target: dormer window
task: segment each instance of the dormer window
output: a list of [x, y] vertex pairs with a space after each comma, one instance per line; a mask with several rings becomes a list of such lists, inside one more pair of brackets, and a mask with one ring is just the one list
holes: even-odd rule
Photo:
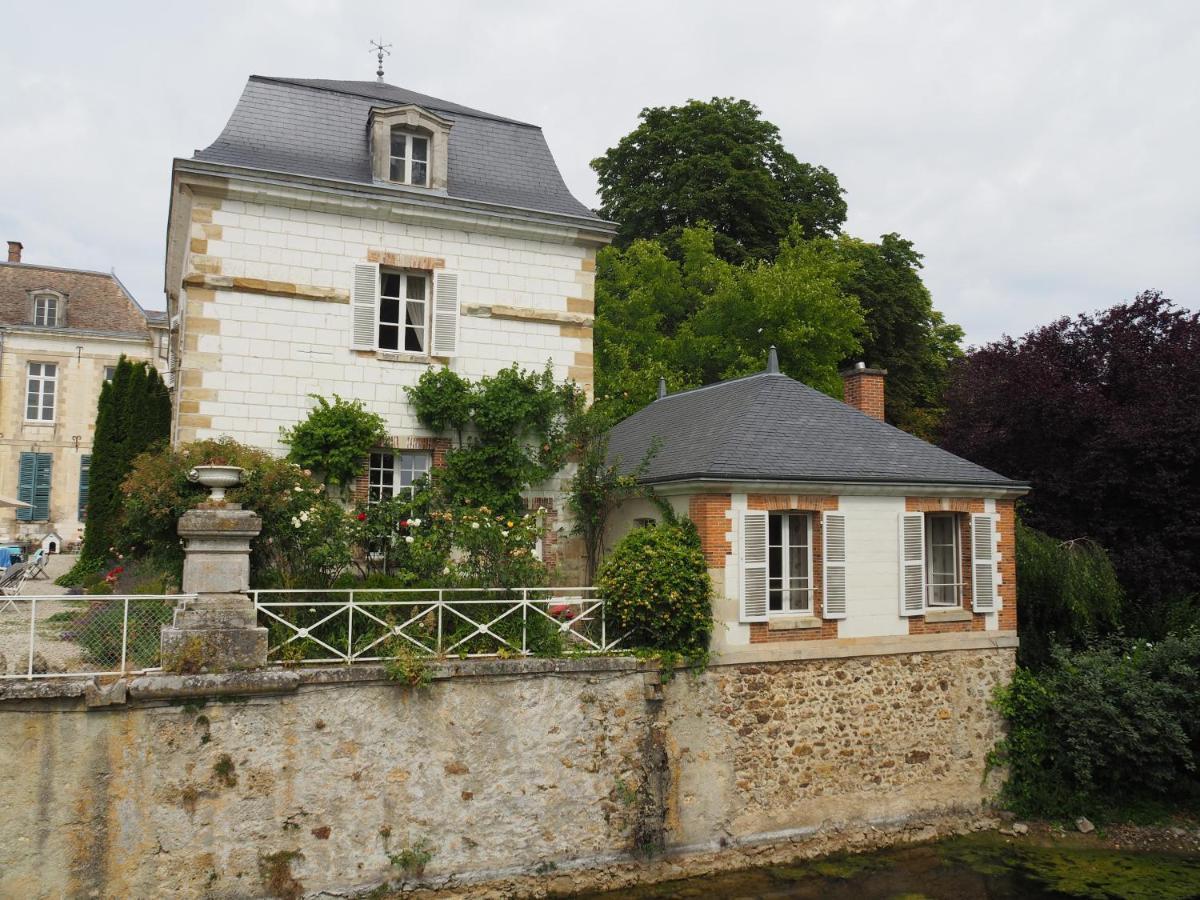
[[391, 132], [390, 181], [424, 187], [428, 185], [429, 153], [429, 137], [418, 135], [400, 126], [392, 126]]
[[435, 113], [412, 104], [371, 110], [369, 128], [373, 177], [376, 182], [445, 191], [448, 183], [448, 147], [452, 122]]
[[60, 323], [60, 318], [62, 307], [59, 296], [52, 293], [37, 293], [33, 299], [33, 322], [34, 326], [51, 327], [58, 327]]

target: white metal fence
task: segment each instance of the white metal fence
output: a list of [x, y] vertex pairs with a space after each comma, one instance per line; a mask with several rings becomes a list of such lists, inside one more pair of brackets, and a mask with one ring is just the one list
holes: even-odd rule
[[0, 597], [0, 678], [23, 679], [133, 674], [160, 668], [160, 627], [171, 622], [177, 602], [192, 595], [32, 595]]
[[272, 662], [314, 663], [383, 661], [404, 654], [463, 657], [553, 655], [572, 652], [599, 653], [619, 650], [628, 634], [614, 634], [609, 624], [605, 599], [595, 596], [595, 588], [571, 588], [449, 589], [273, 590], [251, 591], [261, 624], [269, 628], [269, 654]]

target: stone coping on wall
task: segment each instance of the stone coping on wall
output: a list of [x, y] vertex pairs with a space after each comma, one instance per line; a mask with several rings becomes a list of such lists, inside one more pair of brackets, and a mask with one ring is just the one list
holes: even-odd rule
[[[151, 673], [127, 679], [67, 678], [0, 681], [0, 703], [82, 698], [88, 707], [108, 707], [134, 701], [172, 701], [203, 697], [289, 694], [307, 686], [354, 685], [389, 681], [381, 664], [362, 664], [268, 669], [211, 674], [182, 675]], [[825, 659], [1013, 648], [1019, 646], [1016, 632], [966, 632], [814, 641], [776, 645], [765, 644], [723, 649], [713, 654], [708, 665], [715, 667]], [[648, 686], [658, 685], [658, 661], [624, 656], [594, 656], [581, 658], [553, 659], [532, 658], [512, 659], [486, 658], [441, 661], [431, 664], [432, 679], [516, 677], [563, 674], [644, 673]]]
[[803, 660], [828, 659], [938, 652], [1016, 648], [1019, 642], [1015, 631], [993, 631], [989, 632], [958, 632], [922, 635], [899, 635], [879, 637], [845, 638], [773, 645], [769, 643], [736, 647], [725, 647], [713, 653], [710, 665], [736, 665]]

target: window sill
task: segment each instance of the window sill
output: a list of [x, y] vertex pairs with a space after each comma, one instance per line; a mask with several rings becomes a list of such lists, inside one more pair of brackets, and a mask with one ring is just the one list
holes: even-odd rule
[[434, 361], [433, 357], [426, 355], [401, 351], [383, 350], [376, 350], [374, 353], [375, 358], [382, 361], [392, 362], [411, 363], [426, 365], [431, 365]]
[[768, 631], [789, 631], [815, 629], [820, 628], [823, 623], [822, 619], [812, 616], [793, 616], [770, 618], [768, 622]]
[[926, 623], [957, 622], [971, 621], [973, 617], [973, 612], [962, 609], [927, 609], [924, 616]]
[[26, 419], [22, 421], [24, 426], [38, 426], [53, 427], [56, 423], [52, 420], [30, 420]]

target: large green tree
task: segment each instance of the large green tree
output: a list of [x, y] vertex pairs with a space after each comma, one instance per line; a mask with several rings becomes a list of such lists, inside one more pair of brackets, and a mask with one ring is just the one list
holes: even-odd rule
[[[860, 300], [866, 324], [860, 357], [871, 365], [887, 368], [886, 415], [890, 422], [924, 438], [932, 439], [940, 420], [950, 364], [961, 356], [962, 328], [949, 322], [933, 307], [931, 295], [921, 279], [922, 256], [909, 241], [894, 233], [883, 235], [878, 243], [842, 237], [838, 244], [848, 260], [854, 262], [842, 287]], [[846, 357], [846, 365], [856, 360]]]
[[706, 223], [713, 226], [715, 249], [720, 257], [732, 262], [773, 257], [792, 224], [797, 222], [805, 238], [834, 235], [847, 217], [843, 191], [834, 173], [821, 166], [801, 162], [783, 147], [777, 126], [763, 119], [758, 108], [746, 100], [715, 98], [708, 102], [693, 100], [681, 106], [645, 108], [640, 114], [640, 125], [591, 163], [599, 177], [601, 213], [619, 224], [618, 245], [625, 246], [640, 238], [659, 238], [672, 248], [684, 229]]
[[596, 339], [598, 398], [616, 419], [635, 411], [653, 399], [661, 376], [672, 391], [763, 370], [770, 345], [777, 345], [781, 371], [835, 396], [840, 396], [839, 363], [859, 350], [864, 321], [858, 301], [844, 289], [856, 263], [842, 252], [838, 241], [827, 239], [806, 240], [797, 225], [782, 243], [774, 260], [735, 265], [719, 257], [712, 228], [683, 229], [679, 239], [679, 259], [673, 259], [657, 241], [640, 240], [626, 249], [606, 248], [598, 259]]
[[133, 362], [122, 356], [116, 366], [113, 379], [102, 386], [98, 405], [90, 471], [86, 522], [80, 564], [92, 567], [101, 565], [111, 557], [111, 548], [115, 546], [122, 507], [121, 485], [130, 470], [135, 457], [154, 446], [166, 442], [170, 433], [171, 405], [168, 391], [156, 369], [147, 362]]

